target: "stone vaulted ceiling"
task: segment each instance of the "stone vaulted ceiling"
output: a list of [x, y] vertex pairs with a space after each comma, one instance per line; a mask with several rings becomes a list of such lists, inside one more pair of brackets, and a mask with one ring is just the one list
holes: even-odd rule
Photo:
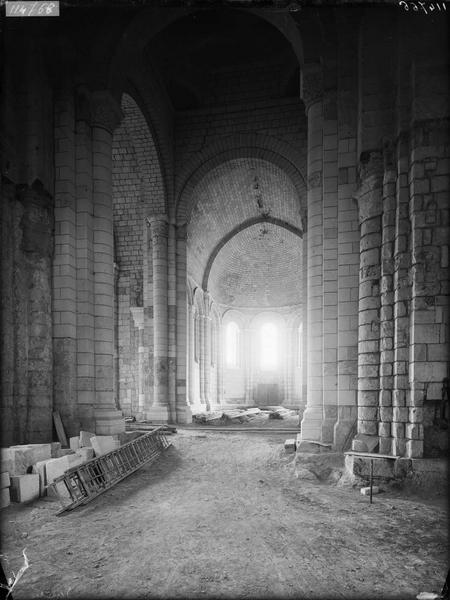
[[300, 302], [302, 240], [293, 230], [301, 231], [300, 201], [293, 183], [283, 170], [268, 161], [254, 158], [239, 158], [224, 163], [213, 169], [202, 179], [193, 192], [195, 202], [188, 225], [187, 245], [188, 249], [188, 273], [199, 286], [207, 279], [207, 285], [216, 301], [227, 305], [276, 307], [296, 304]]
[[251, 226], [238, 233], [221, 248], [212, 266], [209, 278], [209, 290], [215, 301], [228, 306], [247, 308], [279, 307], [299, 304], [301, 300], [302, 278], [302, 239], [294, 233], [277, 225], [262, 222]]

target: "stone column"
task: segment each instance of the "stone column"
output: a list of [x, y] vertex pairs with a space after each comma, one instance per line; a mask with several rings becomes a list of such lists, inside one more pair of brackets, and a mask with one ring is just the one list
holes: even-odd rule
[[[337, 97], [336, 91], [327, 89], [324, 94], [323, 105], [323, 147], [324, 151], [323, 174], [323, 214], [322, 218], [323, 242], [323, 338], [322, 342], [323, 406], [323, 417], [321, 437], [321, 442], [333, 444], [334, 440], [334, 428], [338, 415], [338, 288], [339, 284], [338, 276], [342, 274], [342, 267], [339, 263], [338, 250], [338, 144]], [[327, 77], [334, 79], [335, 75], [335, 66], [332, 71], [329, 66]], [[329, 58], [331, 66], [334, 59]]]
[[209, 314], [203, 316], [204, 326], [204, 389], [205, 399], [207, 410], [211, 409], [211, 338], [211, 317]]
[[224, 367], [223, 362], [223, 333], [222, 318], [220, 317], [218, 321], [217, 336], [216, 340], [217, 364], [217, 404], [222, 406], [223, 402], [223, 371]]
[[195, 307], [192, 305], [188, 305], [188, 317], [189, 321], [188, 332], [188, 397], [190, 405], [192, 406], [196, 404], [196, 399], [194, 396], [194, 372], [195, 350]]
[[307, 331], [308, 338], [307, 363], [307, 406], [303, 416], [300, 450], [306, 449], [308, 440], [321, 441], [322, 433], [323, 409], [323, 261], [323, 122], [323, 74], [321, 65], [305, 65], [301, 73], [301, 96], [305, 104], [308, 123], [308, 139], [307, 143], [308, 171], [307, 212], [308, 216], [307, 245]]
[[292, 333], [292, 328], [285, 325], [283, 332], [283, 351], [282, 360], [284, 364], [284, 385], [283, 403], [289, 406], [292, 402], [291, 397], [291, 391], [293, 368], [293, 356]]
[[158, 422], [167, 422], [169, 418], [168, 395], [168, 224], [166, 215], [154, 215], [149, 218], [152, 252], [153, 282], [153, 325], [154, 347], [153, 377], [154, 381], [154, 399], [153, 404], [148, 413], [147, 417], [151, 420]]
[[55, 155], [55, 206], [54, 210], [55, 226], [54, 255], [52, 265], [52, 280], [53, 292], [52, 305], [53, 327], [53, 371], [54, 409], [59, 411], [68, 435], [76, 435], [80, 426], [77, 413], [77, 282], [76, 227], [76, 180], [75, 107], [73, 91], [68, 83], [65, 90], [60, 90], [55, 93], [54, 131]]
[[245, 402], [247, 405], [251, 405], [253, 396], [252, 391], [252, 364], [253, 360], [252, 349], [252, 330], [247, 327], [242, 330], [242, 343], [243, 351], [241, 354], [244, 368], [245, 384]]
[[381, 234], [383, 167], [382, 153], [378, 151], [362, 153], [360, 167], [360, 187], [358, 193], [360, 228], [360, 263], [359, 298], [358, 355], [358, 433], [352, 443], [353, 451], [374, 451], [378, 446], [378, 417], [380, 349], [379, 320], [380, 316]]
[[145, 380], [144, 376], [146, 355], [146, 350], [144, 342], [144, 307], [130, 307], [131, 312], [135, 326], [138, 330], [138, 407], [136, 417], [136, 421], [144, 420], [146, 407], [145, 398]]
[[[393, 370], [394, 378], [392, 398], [392, 408], [382, 406], [380, 416], [382, 421], [393, 420], [399, 423], [399, 409], [407, 407], [407, 402], [409, 386], [408, 378], [409, 362], [409, 340], [411, 288], [410, 276], [411, 258], [409, 250], [410, 236], [408, 171], [409, 163], [409, 136], [401, 135], [397, 144], [397, 170], [398, 174], [396, 194], [396, 221], [394, 255], [394, 304], [393, 308], [394, 324], [394, 357]], [[400, 449], [397, 440], [404, 439], [403, 427], [392, 424], [391, 439], [398, 451]], [[396, 413], [396, 419], [393, 418], [394, 409]], [[397, 437], [400, 432], [401, 438]], [[394, 447], [393, 452], [397, 454]]]
[[95, 408], [94, 412], [97, 434], [114, 434], [124, 430], [125, 424], [120, 411], [116, 410], [113, 395], [114, 367], [114, 250], [113, 227], [112, 186], [112, 133], [123, 117], [119, 106], [108, 91], [92, 92], [91, 100], [92, 153], [93, 205], [93, 258], [94, 280], [94, 340], [95, 362]]
[[200, 402], [202, 406], [205, 405], [205, 378], [204, 374], [205, 370], [205, 322], [204, 315], [198, 312], [196, 316], [197, 320], [196, 324], [198, 332], [198, 356], [199, 388], [199, 392]]
[[[439, 47], [434, 45], [429, 55], [422, 60], [416, 59], [412, 67], [412, 133], [410, 147], [409, 181], [410, 193], [409, 213], [411, 225], [411, 267], [410, 271], [411, 285], [409, 368], [409, 392], [406, 403], [409, 418], [405, 425], [406, 455], [411, 458], [419, 458], [427, 451], [435, 449], [440, 453], [449, 452], [441, 444], [436, 431], [430, 423], [434, 415], [432, 402], [441, 403], [444, 379], [449, 377], [449, 278], [449, 241], [450, 237], [448, 192], [450, 179], [448, 86], [449, 82], [448, 68]], [[428, 30], [428, 40], [432, 39], [432, 32]]]
[[168, 329], [167, 333], [168, 337], [168, 359], [167, 363], [169, 419], [175, 422], [177, 418], [176, 407], [176, 386], [177, 367], [176, 363], [177, 351], [177, 337], [176, 325], [177, 321], [177, 281], [176, 277], [177, 267], [176, 257], [177, 251], [177, 235], [175, 223], [169, 223], [168, 228], [168, 256], [167, 261], [168, 281], [167, 285], [168, 287], [167, 298], [168, 308], [167, 325]]
[[91, 110], [88, 90], [79, 90], [77, 98], [76, 113], [76, 191], [77, 271], [77, 394], [78, 410], [81, 428], [91, 432], [95, 427], [94, 413], [95, 397], [95, 361], [94, 338], [95, 325], [94, 321], [93, 216], [92, 179], [92, 159]]
[[191, 350], [191, 337], [193, 342], [192, 307], [187, 304], [187, 277], [186, 254], [187, 227], [185, 223], [177, 226], [176, 231], [176, 419], [178, 423], [191, 423], [192, 415], [189, 405], [192, 401], [192, 392], [191, 388], [192, 372], [191, 362], [193, 358]]
[[387, 144], [384, 149], [384, 159], [382, 232], [381, 257], [380, 302], [380, 359], [379, 376], [380, 387], [379, 396], [379, 421], [378, 425], [379, 445], [379, 453], [397, 455], [397, 450], [392, 445], [391, 429], [392, 413], [397, 416], [396, 408], [392, 411], [393, 402], [392, 393], [394, 381], [393, 373], [394, 353], [394, 327], [393, 314], [394, 292], [394, 260], [396, 209], [396, 184], [397, 174], [394, 161], [393, 148]]

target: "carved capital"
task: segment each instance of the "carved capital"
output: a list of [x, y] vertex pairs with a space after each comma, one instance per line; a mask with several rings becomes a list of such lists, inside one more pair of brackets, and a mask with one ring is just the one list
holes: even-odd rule
[[359, 217], [360, 223], [374, 217], [381, 216], [382, 210], [382, 192], [384, 168], [383, 152], [380, 150], [373, 150], [361, 153], [358, 172], [359, 182], [358, 192], [355, 196], [359, 207]]
[[300, 94], [306, 108], [306, 112], [308, 112], [309, 108], [315, 103], [322, 100], [323, 96], [323, 75], [322, 66], [318, 64], [310, 64], [303, 67], [301, 71], [300, 88]]
[[307, 189], [310, 190], [321, 186], [322, 184], [322, 171], [317, 171], [315, 172], [310, 174], [307, 179]]
[[159, 214], [157, 215], [152, 215], [149, 217], [147, 217], [147, 223], [150, 228], [150, 233], [153, 244], [157, 243], [159, 239], [164, 237], [167, 238], [168, 236], [168, 217], [164, 214]]
[[384, 169], [383, 151], [377, 149], [363, 152], [361, 153], [358, 168], [358, 175], [361, 186], [370, 177], [382, 177]]
[[91, 115], [91, 104], [90, 93], [88, 89], [83, 86], [79, 86], [76, 91], [76, 100], [75, 104], [76, 108], [76, 121], [83, 121], [89, 124], [92, 120]]
[[106, 90], [102, 90], [100, 91], [96, 91], [91, 94], [91, 125], [94, 127], [99, 127], [105, 129], [111, 133], [113, 133], [114, 129], [118, 126], [124, 116], [119, 105], [110, 92]]
[[187, 225], [188, 224], [184, 223], [179, 225], [176, 228], [176, 236], [177, 240], [182, 241], [186, 241], [187, 237]]

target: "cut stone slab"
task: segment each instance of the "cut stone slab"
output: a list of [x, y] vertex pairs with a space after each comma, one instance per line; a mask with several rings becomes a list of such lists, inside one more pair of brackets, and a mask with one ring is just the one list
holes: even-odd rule
[[[60, 458], [53, 459], [47, 462], [46, 467], [46, 477], [47, 481], [46, 485], [48, 486], [58, 477], [62, 475], [71, 467], [68, 456], [64, 456]], [[47, 487], [47, 492], [49, 496], [54, 496], [56, 495], [51, 487]], [[63, 487], [66, 493], [65, 495], [69, 496], [68, 492], [65, 488], [65, 486], [61, 486], [61, 490]]]
[[13, 461], [9, 458], [5, 458], [5, 455], [3, 451], [7, 449], [2, 448], [1, 450], [0, 467], [0, 473], [8, 472], [12, 472], [13, 466]]
[[84, 461], [82, 457], [82, 456], [79, 455], [75, 453], [76, 454], [68, 455], [67, 457], [71, 468], [81, 465]]
[[146, 432], [144, 431], [128, 431], [120, 434], [119, 434], [118, 438], [120, 442], [120, 445], [123, 445], [141, 436]]
[[306, 480], [316, 480], [317, 482], [317, 478], [315, 474], [309, 470], [305, 468], [301, 467], [295, 469], [295, 474], [296, 478]]
[[69, 440], [69, 445], [71, 450], [76, 451], [80, 446], [80, 437], [78, 436], [74, 437], [71, 437]]
[[0, 476], [0, 489], [8, 488], [10, 485], [10, 477], [8, 472], [2, 472]]
[[[364, 487], [360, 489], [361, 494], [366, 496], [370, 495], [370, 486], [366, 487]], [[372, 493], [373, 495], [378, 494], [380, 490], [378, 486], [373, 486], [372, 489]]]
[[352, 442], [352, 450], [356, 452], [367, 452], [371, 453], [375, 451], [379, 444], [378, 436], [374, 436], [358, 433], [355, 437]]
[[39, 474], [27, 474], [23, 475], [15, 475], [11, 476], [11, 483], [10, 492], [12, 501], [22, 503], [31, 501], [39, 498], [40, 485], [39, 478]]
[[80, 431], [80, 440], [79, 447], [92, 447], [91, 441], [90, 441], [92, 437], [95, 437], [95, 433], [93, 433], [85, 431]]
[[296, 439], [287, 439], [284, 444], [285, 451], [288, 453], [295, 453], [296, 449]]
[[91, 447], [83, 447], [76, 450], [76, 454], [82, 458], [84, 463], [94, 458], [94, 449]]
[[51, 444], [31, 444], [27, 445], [22, 445], [12, 446], [8, 448], [2, 449], [2, 459], [10, 460], [12, 464], [10, 471], [9, 469], [10, 475], [19, 475], [26, 474], [30, 467], [32, 467], [36, 462], [51, 458]]
[[0, 490], [0, 509], [5, 508], [10, 505], [10, 488], [8, 487], [9, 488], [4, 488]]
[[56, 458], [59, 458], [63, 456], [71, 455], [75, 454], [75, 451], [71, 449], [59, 449], [56, 454]]
[[61, 443], [59, 442], [52, 442], [51, 445], [51, 458], [57, 458], [57, 453], [61, 448]]
[[46, 472], [46, 466], [48, 462], [53, 459], [49, 459], [44, 461], [40, 461], [33, 466], [33, 473], [38, 473], [40, 480], [40, 496], [45, 496], [46, 494], [47, 479]]
[[95, 436], [91, 438], [92, 446], [94, 450], [96, 456], [100, 456], [107, 453], [120, 447], [120, 442], [112, 436]]

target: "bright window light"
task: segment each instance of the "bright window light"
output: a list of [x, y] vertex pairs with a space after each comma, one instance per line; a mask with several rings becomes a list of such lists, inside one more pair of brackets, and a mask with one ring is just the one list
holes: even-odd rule
[[278, 365], [278, 332], [276, 326], [272, 323], [267, 323], [262, 326], [260, 332], [260, 362], [262, 370], [274, 370]]
[[230, 368], [237, 368], [239, 363], [239, 339], [240, 331], [238, 326], [235, 322], [231, 322], [226, 325], [225, 344], [225, 358], [226, 366]]

